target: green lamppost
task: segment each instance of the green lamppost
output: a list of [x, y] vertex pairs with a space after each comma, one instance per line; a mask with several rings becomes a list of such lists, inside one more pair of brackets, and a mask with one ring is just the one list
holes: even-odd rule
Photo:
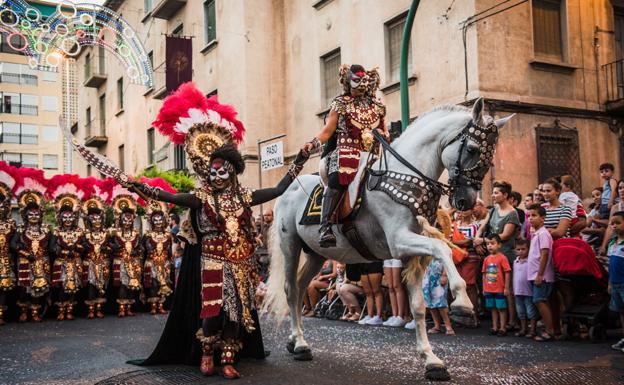
[[401, 100], [402, 122], [402, 131], [405, 130], [409, 122], [410, 113], [409, 112], [408, 76], [407, 72], [408, 62], [409, 42], [414, 19], [420, 0], [413, 0], [408, 13], [404, 31], [403, 34], [400, 63], [400, 88]]

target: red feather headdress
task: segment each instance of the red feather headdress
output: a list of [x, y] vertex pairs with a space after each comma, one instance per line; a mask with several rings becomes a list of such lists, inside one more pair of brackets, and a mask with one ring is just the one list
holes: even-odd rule
[[30, 168], [23, 168], [17, 168], [19, 175], [19, 180], [14, 192], [17, 197], [20, 208], [25, 208], [32, 205], [41, 206], [45, 194], [47, 190], [47, 180], [45, 179], [43, 170]]
[[14, 167], [3, 161], [0, 161], [0, 191], [6, 198], [12, 196], [12, 191], [16, 186], [20, 177], [19, 174], [18, 169]]
[[74, 211], [80, 210], [81, 201], [85, 198], [86, 192], [81, 187], [81, 178], [75, 174], [59, 174], [52, 177], [47, 184], [47, 196], [54, 200], [55, 208], [57, 212], [64, 208]]

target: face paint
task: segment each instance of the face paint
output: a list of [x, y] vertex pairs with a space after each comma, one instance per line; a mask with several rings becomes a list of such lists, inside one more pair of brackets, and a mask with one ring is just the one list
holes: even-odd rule
[[152, 227], [155, 229], [162, 229], [164, 226], [164, 218], [162, 214], [156, 214], [152, 215]]
[[131, 228], [133, 225], [134, 220], [134, 216], [132, 213], [128, 212], [124, 212], [121, 217], [121, 223], [122, 227], [127, 228]]
[[233, 172], [233, 166], [228, 162], [220, 159], [216, 159], [211, 163], [210, 176], [210, 182], [213, 188], [218, 189], [222, 189], [230, 185], [230, 177]]
[[61, 214], [61, 218], [62, 226], [67, 228], [73, 226], [74, 218], [74, 216], [72, 212], [67, 211], [63, 211]]
[[37, 224], [39, 223], [41, 218], [41, 214], [39, 210], [37, 209], [29, 209], [27, 213], [28, 222], [31, 224]]
[[93, 228], [99, 229], [102, 225], [102, 219], [103, 219], [101, 214], [96, 214], [94, 213], [89, 216], [90, 221]]

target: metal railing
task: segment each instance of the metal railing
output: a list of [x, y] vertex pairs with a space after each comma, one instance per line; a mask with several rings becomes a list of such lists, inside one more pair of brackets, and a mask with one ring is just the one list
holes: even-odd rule
[[615, 102], [624, 99], [624, 58], [604, 65], [602, 66], [605, 77], [607, 99], [607, 103]]
[[36, 116], [38, 113], [38, 106], [34, 105], [19, 104], [7, 103], [2, 104], [1, 112], [4, 113], [10, 114], [31, 115]]
[[2, 133], [0, 136], [0, 143], [23, 144], [34, 144], [34, 145], [38, 144], [38, 135], [34, 134], [30, 134], [8, 133]]
[[[93, 120], [89, 122], [85, 123], [85, 137], [102, 136], [106, 136], [106, 129], [105, 120], [101, 119], [97, 119], [99, 120]], [[99, 128], [98, 126], [95, 122], [99, 123]]]

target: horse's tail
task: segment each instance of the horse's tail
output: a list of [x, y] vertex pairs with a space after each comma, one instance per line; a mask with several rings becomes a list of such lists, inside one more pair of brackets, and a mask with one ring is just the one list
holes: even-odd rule
[[269, 241], [268, 250], [270, 257], [270, 271], [267, 283], [267, 291], [262, 306], [262, 311], [273, 313], [279, 318], [284, 317], [288, 314], [288, 304], [285, 289], [285, 257], [280, 246], [281, 242], [278, 220], [274, 220], [269, 231]]
[[[407, 265], [403, 272], [403, 279], [406, 283], [413, 284], [417, 275], [422, 273], [426, 269], [432, 258], [431, 256], [425, 256], [423, 257], [413, 257], [409, 260]], [[441, 240], [447, 244], [451, 248], [458, 247], [448, 240], [448, 239], [442, 232], [433, 226], [430, 225], [427, 219], [421, 216], [417, 216], [417, 220], [422, 230], [422, 235], [432, 238]]]

